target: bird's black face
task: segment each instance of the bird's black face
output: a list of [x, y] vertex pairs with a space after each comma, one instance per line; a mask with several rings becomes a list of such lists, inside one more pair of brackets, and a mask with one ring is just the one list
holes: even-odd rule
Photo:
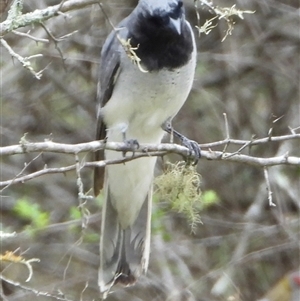
[[193, 48], [193, 35], [189, 24], [185, 20], [183, 2], [180, 0], [140, 0], [139, 4], [132, 17], [128, 26], [128, 34], [127, 38], [130, 39], [132, 46], [137, 48], [136, 53], [148, 71], [158, 70], [163, 68], [172, 69], [180, 67], [189, 61]]

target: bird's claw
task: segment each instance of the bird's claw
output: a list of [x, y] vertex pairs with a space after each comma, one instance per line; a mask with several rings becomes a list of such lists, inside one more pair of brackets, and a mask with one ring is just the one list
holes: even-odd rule
[[201, 157], [201, 149], [199, 145], [196, 141], [192, 140], [189, 139], [183, 136], [181, 142], [182, 140], [182, 144], [189, 149], [189, 155], [187, 159], [187, 161], [192, 163], [192, 165], [197, 165], [198, 161]]
[[171, 135], [173, 135], [179, 139], [183, 145], [189, 149], [189, 154], [187, 159], [188, 163], [192, 163], [192, 165], [196, 165], [201, 157], [201, 150], [199, 144], [195, 141], [189, 139], [185, 137], [185, 136], [173, 129], [170, 120], [167, 120], [166, 122], [162, 124], [162, 129], [164, 130]]

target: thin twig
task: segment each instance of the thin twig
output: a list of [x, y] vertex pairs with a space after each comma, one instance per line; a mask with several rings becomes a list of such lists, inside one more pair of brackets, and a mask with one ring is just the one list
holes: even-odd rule
[[30, 62], [29, 62], [28, 58], [24, 58], [20, 55], [15, 52], [3, 38], [0, 38], [0, 41], [2, 45], [9, 53], [12, 57], [17, 59], [23, 66], [25, 68], [31, 72], [34, 76], [35, 78], [40, 79], [42, 75], [38, 72], [34, 71], [34, 70], [32, 67]]
[[63, 64], [64, 68], [65, 67], [64, 60], [65, 62], [65, 57], [64, 59], [63, 54], [61, 50], [58, 45], [58, 43], [62, 40], [59, 38], [54, 37], [50, 30], [47, 27], [42, 21], [40, 24], [42, 27], [46, 32], [52, 41], [54, 42], [55, 46], [55, 47], [59, 53], [61, 57]]
[[5, 282], [17, 288], [31, 293], [37, 296], [39, 296], [48, 297], [56, 300], [67, 301], [75, 301], [64, 296], [62, 296], [54, 294], [48, 293], [50, 292], [41, 291], [25, 286], [20, 283], [16, 281], [11, 280], [0, 274], [0, 279]]
[[115, 32], [119, 30], [120, 29], [117, 29], [111, 21], [104, 8], [102, 3], [98, 3], [99, 6], [105, 18], [109, 23], [112, 28]]
[[235, 152], [234, 152], [230, 155], [226, 158], [231, 157], [237, 155], [241, 153], [241, 151], [250, 146], [251, 146], [252, 142], [252, 140], [251, 140], [246, 143]]
[[264, 177], [266, 182], [266, 186], [268, 195], [269, 206], [271, 207], [275, 207], [276, 205], [273, 201], [272, 192], [270, 183], [269, 178], [268, 170], [266, 166], [264, 166]]
[[62, 0], [59, 5], [58, 10], [59, 11], [60, 11], [65, 1], [66, 0]]
[[223, 113], [225, 124], [226, 135], [226, 139], [228, 140], [230, 139], [229, 126], [228, 122], [227, 115], [226, 113]]
[[[69, 166], [57, 168], [45, 168], [41, 170], [34, 172], [24, 176], [16, 177], [10, 180], [0, 182], [0, 187], [4, 187], [0, 190], [0, 194], [12, 184], [22, 183], [47, 174], [56, 174], [65, 173], [71, 171], [76, 170], [76, 163]], [[108, 165], [121, 164], [137, 159], [137, 158], [148, 157], [149, 155], [145, 153], [140, 153], [133, 156], [123, 157], [119, 159], [111, 160], [106, 160], [95, 162], [90, 162], [82, 163], [80, 168], [92, 168], [97, 166], [102, 168]], [[150, 154], [153, 156], [161, 156], [166, 154], [166, 152], [154, 152]], [[88, 199], [90, 197], [84, 196], [85, 199]]]
[[141, 65], [141, 59], [137, 56], [136, 51], [139, 47], [139, 45], [136, 46], [138, 47], [132, 47], [132, 45], [130, 43], [131, 39], [126, 40], [122, 39], [118, 33], [118, 31], [122, 29], [123, 28], [116, 28], [111, 21], [105, 11], [102, 3], [99, 3], [99, 5], [105, 17], [111, 26], [114, 31], [115, 31], [116, 35], [117, 38], [124, 50], [130, 60], [135, 64], [136, 64], [141, 72], [146, 73], [149, 71], [147, 70], [145, 70]]
[[227, 115], [226, 113], [223, 113], [225, 125], [226, 136], [227, 144], [225, 144], [223, 151], [223, 153], [225, 153], [230, 143], [230, 139], [229, 126], [228, 122]]
[[[294, 134], [278, 136], [272, 136], [271, 138], [267, 137], [258, 139], [251, 139], [251, 144], [248, 145], [250, 146], [264, 144], [268, 143], [269, 142], [277, 142], [295, 139], [300, 139], [300, 134]], [[225, 139], [220, 141], [202, 144], [200, 144], [201, 148], [207, 148], [225, 145], [226, 144], [228, 143], [228, 139]], [[250, 142], [248, 141], [250, 140], [229, 139], [230, 144], [233, 145], [244, 145]]]
[[[28, 163], [25, 162], [24, 164], [24, 168], [12, 179], [4, 189], [6, 189], [12, 184], [14, 184], [14, 181], [19, 178], [21, 177], [21, 176], [25, 171], [31, 164], [33, 162], [39, 158], [42, 154], [41, 152], [40, 154], [39, 154], [35, 157]], [[2, 190], [0, 191], [1, 193], [2, 191]]]
[[88, 280], [87, 282], [86, 280], [85, 287], [83, 289], [80, 294], [80, 301], [83, 301], [83, 295], [87, 288], [88, 288], [89, 284]]
[[[254, 11], [249, 11], [237, 9], [235, 3], [233, 6], [229, 7], [221, 7], [214, 5], [212, 1], [205, 0], [194, 0], [194, 2], [196, 10], [196, 15], [197, 13], [197, 4], [196, 6], [197, 1], [198, 1], [203, 5], [207, 6], [210, 12], [214, 13], [216, 16], [218, 20], [224, 19], [226, 21], [227, 25], [227, 29], [223, 38], [221, 42], [225, 40], [227, 36], [232, 34], [234, 27], [235, 22], [233, 21], [232, 16], [236, 16], [242, 19], [244, 18], [243, 14], [252, 14], [256, 12]], [[197, 26], [195, 27], [199, 30], [199, 36], [201, 32], [205, 32], [206, 33], [211, 31], [215, 26], [213, 26], [211, 21], [215, 18], [211, 19], [206, 21], [204, 25], [202, 26]]]
[[38, 38], [33, 36], [28, 33], [30, 32], [25, 33], [14, 30], [11, 32], [14, 33], [16, 35], [26, 37], [33, 40], [33, 41], [38, 42], [45, 43], [49, 43], [49, 40], [48, 39]]
[[93, 199], [93, 197], [92, 196], [88, 196], [84, 193], [84, 189], [83, 184], [81, 177], [81, 169], [83, 168], [83, 164], [80, 164], [79, 158], [78, 154], [75, 154], [75, 164], [77, 179], [78, 195], [79, 205], [78, 207], [81, 213], [82, 222], [81, 227], [83, 232], [87, 228], [90, 213], [86, 206], [86, 201], [89, 199]]

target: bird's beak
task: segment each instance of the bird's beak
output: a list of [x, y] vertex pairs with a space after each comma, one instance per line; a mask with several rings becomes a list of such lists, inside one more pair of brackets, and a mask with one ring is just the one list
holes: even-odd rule
[[180, 18], [176, 19], [170, 18], [170, 22], [172, 25], [176, 30], [179, 35], [181, 35], [181, 20]]

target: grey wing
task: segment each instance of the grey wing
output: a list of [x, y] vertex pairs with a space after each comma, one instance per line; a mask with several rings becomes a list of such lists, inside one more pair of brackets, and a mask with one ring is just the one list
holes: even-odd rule
[[[105, 139], [106, 135], [106, 126], [104, 123], [100, 113], [100, 109], [109, 101], [113, 92], [114, 84], [119, 73], [120, 63], [120, 55], [119, 50], [121, 46], [116, 36], [116, 32], [112, 32], [108, 37], [102, 49], [98, 83], [97, 90], [98, 109], [97, 116], [97, 123], [96, 140], [101, 140]], [[104, 168], [95, 167], [94, 172], [94, 195], [97, 196], [102, 188], [104, 180]], [[95, 152], [94, 160], [99, 161], [104, 159], [104, 150], [100, 150]]]

